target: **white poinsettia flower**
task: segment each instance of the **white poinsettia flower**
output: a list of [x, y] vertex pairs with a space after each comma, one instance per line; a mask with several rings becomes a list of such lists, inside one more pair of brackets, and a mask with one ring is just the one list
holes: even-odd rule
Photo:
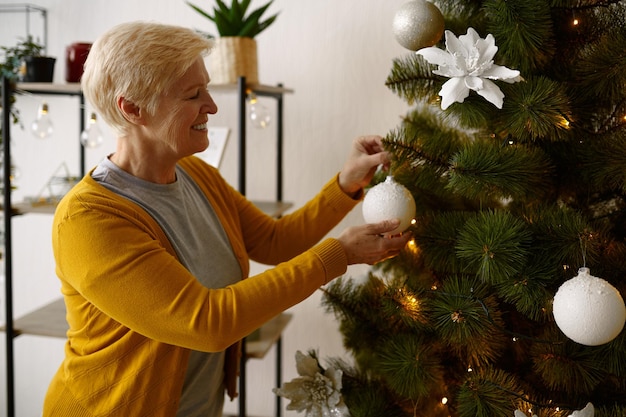
[[498, 50], [493, 35], [489, 34], [485, 39], [481, 38], [475, 30], [469, 27], [466, 35], [462, 35], [457, 38], [451, 31], [445, 31], [446, 51], [435, 47], [429, 47], [418, 50], [417, 54], [422, 56], [430, 63], [439, 67], [432, 73], [450, 78], [442, 87], [439, 94], [442, 98], [441, 107], [444, 111], [454, 102], [462, 103], [472, 89], [497, 107], [502, 108], [504, 95], [500, 89], [492, 80], [500, 80], [510, 83], [521, 81], [520, 72], [506, 67], [494, 64], [493, 58]]
[[343, 372], [339, 369], [329, 368], [325, 370], [320, 368], [316, 359], [309, 355], [305, 355], [297, 350], [296, 355], [296, 367], [300, 377], [294, 379], [290, 382], [284, 383], [282, 387], [273, 389], [273, 393], [291, 400], [287, 406], [287, 410], [306, 411], [306, 417], [349, 417], [348, 407], [344, 404], [341, 394]]
[[595, 410], [593, 404], [589, 402], [583, 409], [576, 411], [575, 411], [568, 417], [593, 417], [594, 415]]

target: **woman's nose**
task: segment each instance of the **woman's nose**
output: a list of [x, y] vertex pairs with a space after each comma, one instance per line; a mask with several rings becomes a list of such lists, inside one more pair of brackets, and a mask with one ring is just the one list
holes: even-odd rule
[[210, 94], [208, 96], [208, 100], [206, 106], [206, 112], [210, 114], [216, 114], [218, 110], [218, 106], [217, 105]]

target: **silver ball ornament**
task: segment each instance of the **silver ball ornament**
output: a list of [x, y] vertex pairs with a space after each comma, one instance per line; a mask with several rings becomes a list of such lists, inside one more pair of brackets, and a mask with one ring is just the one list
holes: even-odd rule
[[596, 346], [607, 343], [617, 337], [622, 330], [626, 321], [626, 307], [618, 290], [605, 280], [590, 275], [588, 267], [579, 268], [578, 275], [562, 284], [555, 295], [553, 302], [553, 313], [557, 326], [566, 336], [575, 342], [589, 346]]
[[425, 0], [413, 0], [402, 5], [395, 15], [393, 22], [393, 32], [395, 37], [399, 44], [408, 49], [414, 51], [427, 47], [433, 46], [441, 39], [445, 29], [445, 21], [443, 16], [439, 9], [432, 3]]
[[362, 208], [363, 217], [366, 223], [376, 223], [387, 220], [400, 219], [400, 225], [392, 231], [387, 233], [387, 235], [392, 235], [400, 233], [407, 229], [411, 224], [416, 214], [416, 206], [414, 198], [408, 189], [394, 180], [392, 176], [388, 176], [385, 181], [380, 183], [369, 189], [364, 198]]

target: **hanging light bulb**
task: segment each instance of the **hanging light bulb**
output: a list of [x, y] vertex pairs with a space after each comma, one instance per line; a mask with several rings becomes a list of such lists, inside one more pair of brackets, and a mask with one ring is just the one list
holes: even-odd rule
[[253, 126], [259, 128], [265, 128], [269, 126], [271, 119], [271, 117], [267, 108], [259, 102], [255, 94], [250, 91], [248, 95], [249, 103], [249, 117]]
[[96, 114], [92, 112], [90, 116], [85, 129], [81, 134], [80, 139], [83, 146], [87, 148], [94, 148], [99, 146], [104, 140], [99, 124], [97, 122], [97, 118]]
[[53, 126], [49, 112], [48, 104], [46, 102], [42, 102], [42, 103], [39, 107], [36, 120], [32, 122], [31, 127], [31, 131], [37, 138], [41, 139], [45, 139], [51, 136], [53, 132]]

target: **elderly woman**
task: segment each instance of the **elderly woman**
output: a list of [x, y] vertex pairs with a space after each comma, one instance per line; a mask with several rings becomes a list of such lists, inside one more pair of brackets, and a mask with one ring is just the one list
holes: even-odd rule
[[[218, 171], [192, 155], [208, 148], [207, 122], [218, 109], [208, 89], [210, 79], [203, 60], [212, 43], [188, 29], [154, 23], [133, 22], [116, 26], [93, 43], [81, 81], [86, 97], [117, 134], [117, 148], [68, 193], [56, 210], [53, 228], [53, 251], [67, 309], [69, 328], [64, 361], [51, 382], [44, 405], [44, 416], [221, 416], [225, 389], [231, 397], [235, 396], [238, 341], [276, 315], [310, 296], [316, 289], [345, 272], [349, 264], [371, 264], [399, 253], [410, 236], [380, 237], [398, 225], [396, 221], [347, 228], [338, 238], [323, 238], [358, 202], [378, 165], [389, 163], [378, 136], [358, 137], [342, 170], [324, 186], [320, 193], [300, 209], [277, 220], [266, 215], [223, 180]], [[249, 259], [277, 267], [249, 278]]]

